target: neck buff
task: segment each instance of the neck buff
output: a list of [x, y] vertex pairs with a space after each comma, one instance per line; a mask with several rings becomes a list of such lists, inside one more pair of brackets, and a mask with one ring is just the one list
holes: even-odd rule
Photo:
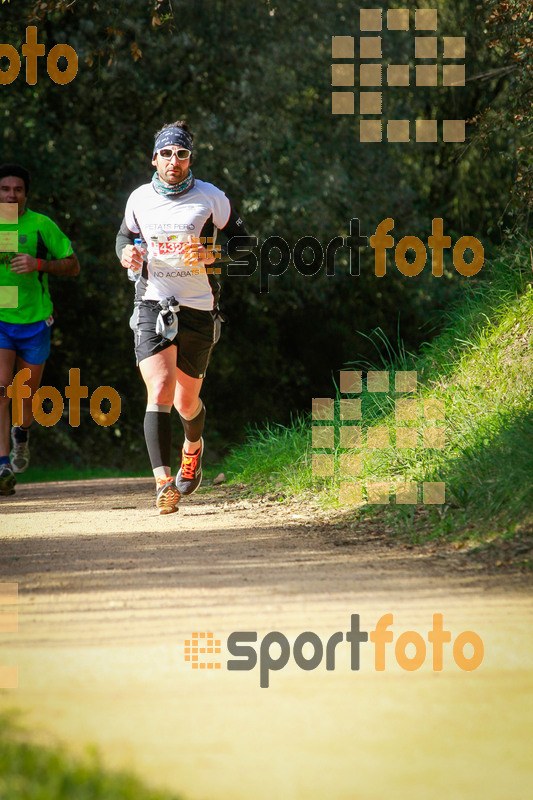
[[195, 180], [192, 172], [189, 172], [185, 179], [177, 184], [169, 184], [161, 180], [156, 170], [152, 178], [152, 185], [156, 192], [165, 196], [175, 197], [186, 193], [194, 186]]

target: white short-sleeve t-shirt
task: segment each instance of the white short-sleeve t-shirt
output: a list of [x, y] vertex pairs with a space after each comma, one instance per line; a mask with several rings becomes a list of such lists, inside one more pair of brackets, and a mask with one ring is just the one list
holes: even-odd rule
[[181, 254], [182, 243], [188, 241], [189, 235], [199, 238], [207, 221], [212, 218], [214, 228], [212, 236], [216, 239], [216, 230], [224, 227], [228, 222], [231, 212], [230, 202], [224, 193], [212, 184], [196, 179], [193, 188], [182, 196], [168, 197], [157, 193], [151, 183], [140, 186], [129, 197], [126, 208], [125, 221], [129, 230], [142, 236], [148, 249], [147, 279], [144, 283], [144, 291], [141, 300], [159, 300], [173, 296], [183, 305], [202, 310], [212, 310], [214, 305], [214, 288], [217, 284], [203, 266], [192, 267], [185, 264]]

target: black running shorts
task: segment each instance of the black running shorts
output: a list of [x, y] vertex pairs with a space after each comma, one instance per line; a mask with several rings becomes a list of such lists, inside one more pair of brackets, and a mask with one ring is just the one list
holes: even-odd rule
[[177, 365], [185, 374], [197, 379], [205, 376], [212, 349], [220, 337], [221, 320], [215, 311], [204, 311], [182, 306], [178, 314], [178, 332], [173, 340], [166, 339], [156, 332], [156, 321], [161, 308], [156, 300], [144, 300], [136, 303], [134, 313], [130, 321], [130, 326], [134, 331], [137, 366], [143, 359], [162, 351], [173, 344], [177, 347]]

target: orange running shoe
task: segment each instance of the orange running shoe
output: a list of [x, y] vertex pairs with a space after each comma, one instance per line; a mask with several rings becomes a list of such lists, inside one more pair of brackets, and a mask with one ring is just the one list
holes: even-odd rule
[[159, 510], [160, 515], [173, 513], [179, 510], [177, 506], [180, 496], [172, 477], [167, 476], [156, 479], [156, 505]]
[[182, 450], [182, 460], [180, 468], [177, 474], [175, 484], [181, 496], [193, 494], [200, 486], [202, 479], [202, 457], [204, 446], [203, 438], [200, 439], [201, 444], [199, 449], [194, 454], [187, 454]]

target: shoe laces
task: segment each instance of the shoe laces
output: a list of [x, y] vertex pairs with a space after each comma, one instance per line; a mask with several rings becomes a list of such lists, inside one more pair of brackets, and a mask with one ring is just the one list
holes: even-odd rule
[[181, 477], [186, 480], [190, 480], [194, 479], [199, 456], [200, 456], [201, 448], [192, 454], [183, 453], [181, 467]]
[[158, 491], [160, 488], [168, 483], [172, 483], [173, 480], [171, 476], [166, 476], [164, 477], [160, 477], [156, 479], [156, 487]]

